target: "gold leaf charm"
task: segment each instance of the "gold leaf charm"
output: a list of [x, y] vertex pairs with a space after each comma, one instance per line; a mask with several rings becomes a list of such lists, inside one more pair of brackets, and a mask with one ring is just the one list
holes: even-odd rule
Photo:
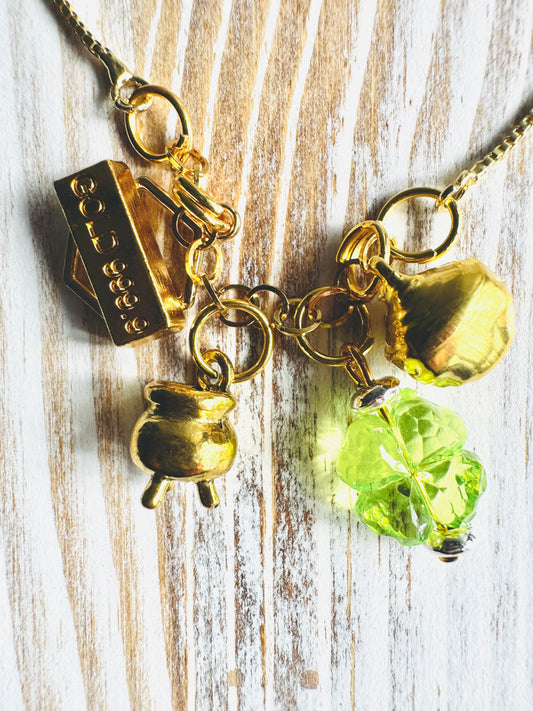
[[100, 312], [116, 345], [129, 344], [158, 337], [171, 330], [181, 330], [184, 324], [182, 304], [165, 265], [143, 206], [133, 177], [125, 164], [112, 161], [104, 161], [56, 182], [55, 186], [62, 208], [71, 230], [67, 252], [66, 283], [92, 308]]

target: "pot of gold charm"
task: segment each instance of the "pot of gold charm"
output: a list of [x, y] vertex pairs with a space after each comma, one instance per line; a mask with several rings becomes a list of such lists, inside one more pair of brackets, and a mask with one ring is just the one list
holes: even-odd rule
[[131, 452], [134, 462], [141, 468], [153, 474], [152, 478], [143, 495], [142, 502], [148, 508], [156, 508], [177, 479], [196, 482], [202, 504], [209, 508], [217, 507], [219, 500], [213, 481], [227, 472], [231, 467], [237, 451], [237, 437], [233, 427], [227, 418], [228, 413], [235, 407], [235, 398], [223, 387], [208, 387], [202, 382], [196, 387], [174, 382], [161, 381], [148, 384], [144, 392], [149, 405], [135, 425], [131, 439]]

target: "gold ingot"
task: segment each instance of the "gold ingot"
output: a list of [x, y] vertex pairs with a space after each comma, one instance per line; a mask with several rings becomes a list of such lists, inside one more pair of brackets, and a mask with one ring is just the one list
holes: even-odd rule
[[71, 231], [68, 244], [65, 273], [65, 281], [88, 305], [102, 315], [116, 345], [124, 345], [158, 337], [170, 331], [181, 330], [184, 324], [183, 303], [179, 297], [163, 260], [133, 177], [125, 164], [113, 161], [103, 161], [77, 173], [57, 181], [55, 187]]
[[220, 503], [213, 481], [230, 469], [236, 455], [237, 439], [235, 431], [226, 416], [235, 407], [235, 399], [229, 392], [214, 390], [201, 390], [191, 386], [167, 381], [149, 383], [143, 392], [150, 406], [135, 424], [131, 440], [131, 452], [134, 462], [141, 468], [154, 474], [143, 495], [142, 502], [148, 509], [157, 507], [176, 480], [188, 480], [197, 483], [201, 503], [211, 509]]
[[386, 356], [391, 362], [422, 382], [439, 386], [458, 385], [477, 379], [491, 369], [505, 354], [514, 336], [514, 314], [511, 296], [503, 283], [486, 267], [475, 259], [454, 262], [413, 275], [404, 275], [393, 270], [387, 261], [379, 257], [370, 259], [370, 268], [383, 279], [380, 296], [388, 305], [386, 328]]

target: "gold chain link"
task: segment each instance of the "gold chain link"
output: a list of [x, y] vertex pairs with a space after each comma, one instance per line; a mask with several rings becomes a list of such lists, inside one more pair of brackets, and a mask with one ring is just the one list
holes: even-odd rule
[[59, 12], [65, 19], [70, 27], [86, 49], [97, 58], [102, 60], [103, 56], [112, 55], [111, 51], [98, 41], [81, 20], [67, 0], [51, 0]]
[[[134, 76], [124, 63], [119, 60], [112, 52], [95, 38], [72, 8], [68, 0], [51, 0], [52, 3], [82, 44], [89, 52], [103, 63], [106, 68], [111, 86], [111, 97], [118, 108], [126, 111], [130, 110], [128, 103], [123, 101], [121, 97], [121, 90], [129, 86], [133, 88], [147, 83], [142, 78]], [[142, 110], [146, 105], [137, 105], [135, 110]]]
[[503, 159], [506, 154], [514, 147], [517, 142], [523, 138], [533, 125], [533, 109], [531, 109], [491, 152], [478, 161], [469, 169], [463, 170], [456, 178], [440, 195], [438, 201], [440, 205], [448, 201], [453, 200], [457, 201], [461, 199], [469, 188], [477, 182], [487, 171], [491, 167], [497, 162]]

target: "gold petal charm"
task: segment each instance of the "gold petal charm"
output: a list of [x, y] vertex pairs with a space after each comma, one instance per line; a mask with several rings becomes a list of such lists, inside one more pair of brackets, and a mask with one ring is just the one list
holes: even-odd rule
[[486, 267], [475, 259], [454, 262], [413, 275], [404, 275], [393, 270], [386, 260], [376, 256], [370, 260], [370, 268], [383, 279], [380, 297], [388, 306], [386, 325], [386, 355], [389, 360], [421, 382], [440, 386], [459, 385], [479, 378], [493, 367], [505, 354], [514, 336], [514, 313], [511, 296], [503, 283]]

